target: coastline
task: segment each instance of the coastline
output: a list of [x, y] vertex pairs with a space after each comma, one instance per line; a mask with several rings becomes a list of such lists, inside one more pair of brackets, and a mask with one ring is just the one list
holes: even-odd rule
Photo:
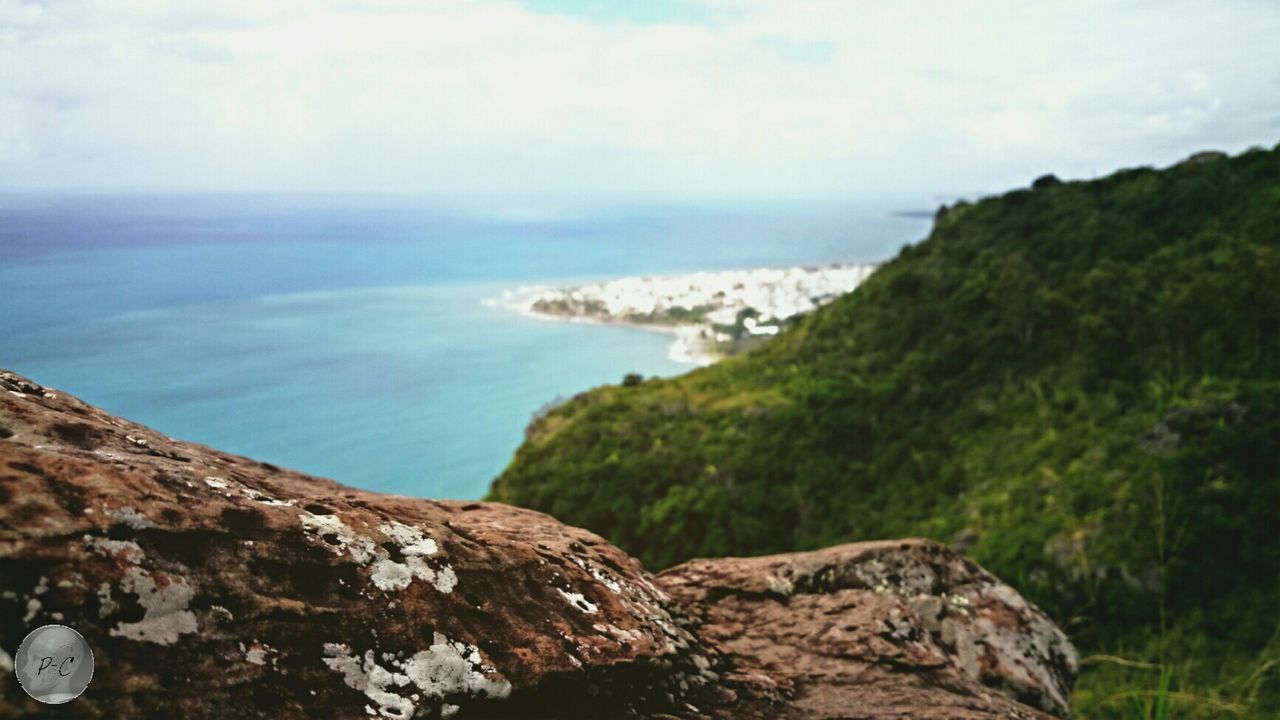
[[626, 277], [572, 287], [535, 285], [503, 290], [500, 298], [492, 298], [484, 302], [514, 309], [525, 316], [539, 320], [624, 327], [675, 336], [667, 352], [670, 360], [703, 368], [777, 334], [791, 321], [858, 287], [879, 264], [835, 264], [699, 272], [681, 275]]
[[523, 316], [542, 321], [625, 328], [676, 336], [668, 348], [668, 358], [675, 362], [703, 367], [709, 366], [724, 357], [713, 350], [714, 342], [704, 337], [702, 327], [695, 325], [668, 325], [653, 323], [641, 323], [619, 318], [608, 318], [540, 312], [532, 308], [535, 300], [531, 299], [516, 308]]

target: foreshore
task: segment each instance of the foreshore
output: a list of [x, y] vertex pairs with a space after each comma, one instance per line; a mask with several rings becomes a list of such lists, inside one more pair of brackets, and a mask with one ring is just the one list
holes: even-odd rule
[[700, 366], [708, 366], [724, 356], [714, 350], [714, 342], [706, 338], [700, 336], [702, 327], [690, 325], [677, 326], [653, 323], [635, 322], [623, 319], [582, 316], [556, 313], [540, 312], [532, 307], [532, 300], [520, 303], [500, 303], [514, 308], [527, 317], [542, 321], [620, 327], [676, 336], [668, 350], [668, 357], [676, 362]]
[[744, 350], [779, 331], [794, 319], [854, 289], [874, 271], [875, 264], [834, 264], [822, 266], [700, 272], [686, 275], [630, 277], [572, 287], [527, 286], [506, 291], [493, 303], [515, 308], [527, 316], [543, 320], [621, 326], [675, 335], [668, 354], [673, 361], [702, 366]]

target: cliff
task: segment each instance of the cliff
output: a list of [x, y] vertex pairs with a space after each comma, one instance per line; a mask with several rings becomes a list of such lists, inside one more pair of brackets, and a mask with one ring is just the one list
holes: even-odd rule
[[684, 375], [592, 389], [537, 417], [488, 498], [538, 510], [597, 532], [655, 569], [698, 557], [788, 552], [866, 538], [922, 536], [960, 548], [1048, 612], [1091, 657], [1075, 693], [1077, 713], [1092, 718], [1131, 718], [1135, 701], [1150, 715], [1168, 698], [1180, 717], [1280, 716], [1280, 482], [1280, 217], [1279, 147], [1237, 154], [1206, 153], [1165, 169], [1135, 168], [1090, 181], [1039, 180], [1024, 188], [941, 210], [928, 237], [881, 265], [857, 289], [806, 316], [754, 351]]
[[[535, 512], [493, 503], [444, 502], [374, 494], [167, 437], [14, 374], [0, 372], [0, 666], [0, 717], [242, 717], [765, 718], [1040, 718], [1065, 713], [1078, 660], [1062, 631], [1009, 587], [955, 552], [924, 540], [851, 544], [814, 552], [748, 559], [697, 560], [655, 576], [598, 536]], [[30, 630], [52, 622], [81, 631], [93, 649], [96, 669], [88, 691], [67, 705], [43, 706], [25, 696], [11, 671], [17, 645]]]

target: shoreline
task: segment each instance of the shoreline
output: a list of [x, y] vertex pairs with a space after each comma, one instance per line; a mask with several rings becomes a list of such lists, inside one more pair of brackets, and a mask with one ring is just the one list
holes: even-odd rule
[[712, 342], [702, 337], [703, 327], [695, 325], [666, 325], [654, 323], [640, 323], [623, 319], [593, 317], [578, 315], [539, 312], [531, 307], [534, 301], [531, 300], [517, 308], [521, 314], [529, 318], [542, 321], [624, 328], [676, 336], [668, 348], [668, 358], [674, 362], [704, 367], [723, 359], [723, 355], [710, 350]]
[[667, 350], [669, 360], [703, 368], [779, 333], [792, 319], [808, 313], [856, 288], [878, 267], [878, 263], [833, 263], [829, 264], [698, 272], [678, 275], [628, 276], [576, 286], [529, 285], [503, 290], [501, 296], [484, 302], [515, 309], [525, 316], [539, 320], [623, 327], [671, 335], [675, 338]]

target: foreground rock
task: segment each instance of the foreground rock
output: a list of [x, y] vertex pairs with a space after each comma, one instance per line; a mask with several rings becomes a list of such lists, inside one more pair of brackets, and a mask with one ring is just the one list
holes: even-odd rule
[[1029, 605], [1013, 590], [970, 561], [934, 543], [922, 540], [851, 543], [814, 552], [758, 557], [691, 561], [660, 574], [659, 583], [698, 623], [698, 633], [706, 645], [723, 653], [731, 669], [726, 678], [737, 682], [775, 685], [788, 699], [780, 718], [971, 718], [1033, 716], [1011, 698], [1053, 714], [1066, 716], [1078, 655], [1061, 631], [1039, 610]]
[[[854, 545], [798, 555], [694, 562], [655, 577], [600, 537], [534, 512], [488, 503], [440, 502], [374, 494], [166, 437], [14, 375], [0, 375], [0, 717], [628, 717], [1042, 717], [1027, 704], [1061, 714], [1074, 670], [1073, 652], [1059, 631], [1007, 587], [957, 555], [923, 542]], [[64, 706], [43, 706], [25, 696], [11, 671], [17, 646], [29, 629], [50, 623], [69, 624], [84, 635], [95, 652], [96, 673], [85, 695]]]

